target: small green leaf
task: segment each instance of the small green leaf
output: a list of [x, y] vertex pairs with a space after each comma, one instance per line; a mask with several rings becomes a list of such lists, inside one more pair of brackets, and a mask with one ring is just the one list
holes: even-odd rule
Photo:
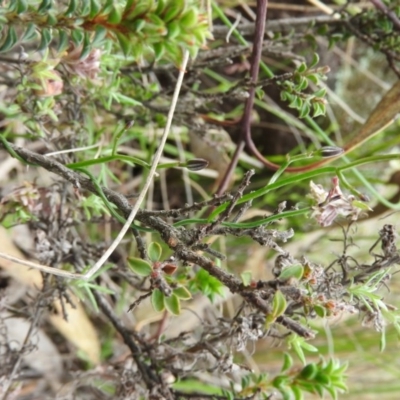
[[283, 373], [291, 368], [293, 364], [293, 360], [291, 356], [288, 353], [284, 353], [284, 360], [283, 365], [281, 369], [282, 374]]
[[125, 56], [126, 56], [131, 53], [132, 48], [132, 44], [130, 40], [123, 34], [119, 32], [115, 32], [116, 35], [121, 48]]
[[262, 88], [256, 88], [256, 95], [259, 100], [262, 100], [264, 98], [265, 92]]
[[359, 209], [367, 211], [373, 211], [367, 204], [361, 201], [357, 200], [353, 200], [351, 203], [353, 207], [359, 208]]
[[308, 80], [315, 84], [318, 84], [319, 83], [319, 79], [317, 74], [311, 74], [307, 76]]
[[316, 66], [319, 62], [319, 56], [316, 52], [315, 54], [314, 52], [312, 60], [309, 66], [309, 68], [312, 68]]
[[164, 14], [163, 16], [163, 20], [168, 23], [169, 22], [176, 18], [184, 11], [185, 5], [185, 0], [174, 0], [173, 2], [169, 2], [167, 9]]
[[196, 27], [191, 33], [194, 37], [192, 41], [194, 41], [194, 44], [198, 46], [203, 46], [206, 42], [207, 40], [205, 39], [209, 38], [213, 38], [210, 35], [208, 30], [205, 30], [203, 26], [199, 26], [196, 30]]
[[170, 295], [172, 296], [166, 297], [164, 299], [164, 303], [167, 310], [171, 313], [175, 315], [179, 315], [181, 311], [179, 298], [174, 294]]
[[43, 51], [41, 50], [47, 49], [52, 39], [52, 37], [51, 30], [47, 28], [43, 28], [41, 31], [41, 40], [38, 49], [38, 51]]
[[0, 53], [3, 52], [5, 52], [9, 50], [16, 44], [18, 40], [16, 32], [14, 26], [10, 26], [7, 32], [7, 34], [1, 46], [0, 47]]
[[141, 42], [136, 42], [130, 47], [131, 55], [137, 60], [138, 60], [144, 56], [146, 50], [144, 44]]
[[330, 386], [331, 384], [331, 379], [327, 375], [320, 371], [316, 374], [316, 375], [314, 379], [316, 379], [314, 380], [324, 386]]
[[306, 71], [307, 70], [307, 66], [303, 61], [297, 69], [297, 72], [300, 73], [302, 73]]
[[210, 275], [206, 270], [200, 269], [197, 273], [195, 277], [190, 283], [190, 287], [191, 291], [195, 291], [196, 289], [200, 291], [212, 301], [214, 301], [216, 295], [224, 296], [224, 290], [225, 286], [216, 278]]
[[107, 33], [107, 29], [99, 25], [96, 26], [95, 34], [92, 41], [92, 46], [95, 47], [99, 46], [105, 37]]
[[272, 382], [273, 387], [278, 388], [276, 389], [280, 389], [283, 387], [287, 385], [288, 381], [289, 378], [285, 375], [279, 375], [275, 377]]
[[90, 0], [90, 7], [89, 18], [93, 18], [97, 16], [102, 8], [102, 6], [99, 1], [95, 0]]
[[243, 285], [245, 286], [249, 286], [252, 280], [252, 273], [250, 271], [246, 271], [240, 274], [242, 281]]
[[133, 272], [140, 276], [149, 276], [153, 270], [151, 265], [146, 261], [139, 258], [130, 257], [129, 259], [128, 257], [128, 263]]
[[320, 89], [314, 93], [313, 92], [314, 97], [324, 98], [326, 95], [326, 90], [327, 92], [326, 88], [322, 88]]
[[348, 391], [348, 387], [344, 382], [340, 381], [336, 381], [334, 384], [334, 386], [338, 389], [342, 391]]
[[154, 289], [152, 293], [151, 300], [153, 307], [156, 312], [161, 312], [165, 309], [164, 298], [165, 298], [163, 293], [158, 289]]
[[286, 91], [283, 90], [282, 92], [281, 90], [280, 97], [282, 101], [287, 101], [289, 99], [288, 95], [289, 96], [291, 95]]
[[383, 329], [381, 334], [380, 341], [380, 351], [383, 352], [385, 350], [386, 346], [386, 334], [384, 329]]
[[68, 48], [69, 42], [69, 36], [65, 30], [61, 29], [59, 29], [58, 32], [58, 37], [57, 52], [61, 53], [62, 52]]
[[297, 335], [292, 335], [288, 341], [289, 348], [291, 348], [291, 346], [298, 357], [304, 365], [306, 364], [306, 360], [305, 357], [304, 352], [301, 346], [300, 342], [305, 340]]
[[91, 41], [90, 40], [90, 36], [89, 32], [85, 32], [83, 42], [82, 51], [79, 58], [82, 60], [86, 59], [92, 49]]
[[51, 13], [48, 13], [46, 23], [47, 26], [53, 26], [57, 25], [58, 21], [57, 16]]
[[73, 31], [72, 29], [71, 36], [70, 34], [72, 40], [76, 47], [80, 46], [84, 38], [84, 32], [80, 30], [74, 29]]
[[243, 376], [241, 379], [241, 386], [242, 390], [248, 387], [250, 382], [249, 376], [247, 375], [248, 376]]
[[279, 390], [282, 396], [282, 399], [285, 400], [293, 400], [292, 391], [291, 387], [281, 387]]
[[336, 364], [334, 360], [331, 358], [323, 368], [324, 372], [328, 375], [331, 375], [333, 371], [334, 372]]
[[305, 77], [301, 77], [300, 81], [296, 88], [298, 92], [299, 90], [300, 92], [305, 90], [308, 86], [308, 81]]
[[292, 386], [291, 388], [294, 396], [294, 400], [304, 400], [303, 392], [301, 390], [298, 386]]
[[315, 305], [314, 308], [314, 310], [319, 317], [324, 318], [326, 316], [326, 312], [327, 312], [325, 308], [319, 305]]
[[88, 1], [81, 1], [80, 4], [79, 11], [76, 12], [79, 13], [80, 16], [85, 16], [85, 17], [89, 16], [90, 10], [90, 2]]
[[198, 20], [198, 10], [194, 7], [188, 10], [183, 14], [179, 20], [181, 27], [185, 29], [194, 27], [197, 24]]
[[287, 307], [287, 302], [283, 294], [280, 290], [277, 290], [274, 295], [272, 306], [273, 307], [272, 312], [273, 316], [276, 318], [284, 314], [285, 311]]
[[132, 4], [129, 8], [128, 3], [126, 6], [124, 12], [124, 20], [128, 21], [132, 21], [138, 16], [142, 16], [148, 13], [148, 12], [152, 6], [153, 2], [151, 1], [143, 1], [139, 2], [136, 2], [136, 4]]
[[157, 14], [154, 14], [152, 13], [148, 15], [148, 21], [152, 23], [151, 24], [155, 25], [150, 29], [152, 30], [156, 29], [157, 30], [161, 28], [163, 31], [166, 25], [164, 19], [160, 18]]
[[179, 287], [174, 289], [173, 292], [177, 297], [183, 300], [188, 300], [192, 298], [192, 296], [190, 292], [186, 287], [182, 286]]
[[318, 102], [314, 102], [312, 103], [313, 109], [313, 118], [317, 117], [321, 115], [325, 115], [326, 111], [325, 105]]
[[300, 118], [304, 118], [308, 116], [310, 112], [310, 106], [308, 102], [304, 102], [300, 110], [299, 117]]
[[49, 8], [51, 8], [51, 0], [43, 0], [39, 6], [38, 9], [38, 13], [42, 13], [48, 11]]
[[28, 41], [34, 39], [37, 35], [36, 30], [36, 26], [34, 23], [30, 22], [31, 23], [28, 23], [27, 27], [20, 40], [22, 42]]
[[122, 18], [122, 14], [121, 10], [117, 7], [113, 7], [113, 8], [109, 14], [108, 17], [108, 23], [115, 25], [119, 24], [120, 23]]
[[[137, 33], [141, 32], [144, 27], [145, 27], [146, 23], [147, 22], [143, 19], [136, 19], [133, 23], [131, 28], [133, 32]], [[160, 41], [159, 43], [161, 43]]]
[[314, 383], [313, 387], [315, 392], [322, 398], [324, 394], [324, 389], [322, 385], [318, 383]]
[[168, 40], [172, 40], [179, 36], [181, 32], [179, 21], [172, 21], [167, 25], [167, 29], [168, 31], [167, 36]]
[[310, 352], [318, 352], [318, 349], [314, 346], [308, 343], [304, 340], [301, 343], [301, 347], [306, 350]]
[[12, 1], [14, 2], [9, 2], [7, 9], [8, 12], [13, 13], [17, 12], [18, 6], [19, 6], [18, 1]]
[[288, 267], [284, 268], [279, 276], [279, 279], [285, 281], [291, 278], [296, 278], [294, 279], [300, 280], [303, 276], [304, 271], [304, 267], [300, 264], [296, 264]]
[[317, 374], [319, 370], [318, 366], [314, 363], [310, 363], [305, 366], [304, 367], [300, 372], [299, 377], [307, 380], [311, 380], [314, 379]]
[[74, 13], [76, 9], [78, 4], [78, 0], [70, 0], [68, 7], [64, 14], [65, 16], [69, 16]]
[[330, 386], [326, 386], [325, 389], [330, 395], [333, 400], [337, 400], [337, 396], [336, 389], [334, 387]]
[[154, 12], [155, 14], [160, 15], [165, 9], [167, 5], [167, 0], [158, 0], [157, 2], [157, 6]]
[[115, 93], [112, 93], [113, 98], [119, 103], [132, 106], [140, 106], [143, 104], [139, 102], [130, 97], [126, 96], [121, 93], [117, 92], [113, 92]]
[[151, 261], [154, 262], [159, 261], [162, 253], [162, 249], [160, 245], [156, 242], [151, 242], [148, 247], [148, 254]]
[[296, 95], [294, 95], [290, 103], [289, 102], [289, 107], [292, 108], [298, 109], [298, 110], [302, 108], [303, 102], [302, 98]]

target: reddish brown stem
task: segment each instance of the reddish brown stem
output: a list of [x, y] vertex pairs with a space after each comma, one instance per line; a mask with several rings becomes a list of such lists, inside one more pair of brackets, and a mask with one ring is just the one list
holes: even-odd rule
[[[255, 91], [255, 86], [249, 88], [249, 96], [246, 102], [244, 113], [241, 122], [241, 136], [235, 152], [216, 193], [220, 195], [226, 190], [238, 161], [240, 153], [243, 151], [247, 136], [250, 136], [251, 122], [251, 115], [254, 103]], [[267, 13], [268, 0], [257, 0], [255, 34], [253, 48], [251, 57], [250, 82], [255, 84], [258, 81], [259, 66], [261, 59], [262, 47], [264, 36]]]

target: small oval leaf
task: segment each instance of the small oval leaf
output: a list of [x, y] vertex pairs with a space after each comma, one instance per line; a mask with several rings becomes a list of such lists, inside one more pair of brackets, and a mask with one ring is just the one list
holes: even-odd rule
[[283, 373], [290, 369], [291, 368], [293, 364], [293, 360], [291, 356], [287, 353], [284, 353], [284, 360], [283, 365], [281, 371]]
[[131, 257], [133, 258], [128, 258], [128, 263], [133, 272], [140, 276], [148, 276], [150, 275], [152, 271], [152, 267], [147, 261], [137, 258]]
[[242, 282], [244, 286], [249, 286], [252, 280], [252, 273], [249, 271], [244, 271], [244, 272], [240, 274]]
[[310, 380], [314, 379], [317, 374], [319, 370], [318, 366], [314, 363], [309, 363], [311, 364], [307, 364], [301, 371], [299, 375], [299, 377], [304, 378], [302, 379]]
[[62, 52], [68, 48], [69, 43], [69, 37], [66, 31], [62, 29], [59, 29], [58, 32], [58, 37], [57, 52], [61, 53]]
[[189, 290], [185, 287], [181, 286], [173, 290], [173, 294], [177, 296], [179, 298], [183, 300], [188, 300], [192, 298], [192, 296]]
[[291, 278], [295, 278], [299, 281], [303, 276], [304, 270], [303, 266], [299, 264], [295, 264], [283, 269], [283, 270], [279, 276], [279, 279], [285, 281]]
[[34, 23], [30, 22], [30, 24], [29, 22], [25, 31], [20, 39], [20, 42], [23, 42], [28, 41], [34, 39], [37, 35], [36, 30], [36, 26]]
[[85, 60], [88, 56], [90, 53], [92, 49], [90, 40], [90, 36], [88, 32], [85, 32], [83, 41], [82, 50], [79, 59], [81, 60]]
[[165, 299], [164, 295], [159, 289], [155, 289], [152, 293], [151, 300], [153, 307], [156, 312], [161, 312], [165, 309], [165, 305], [164, 300]]
[[312, 68], [316, 66], [319, 62], [319, 55], [316, 53], [314, 53], [312, 59], [311, 64], [310, 62], [309, 68]]
[[18, 40], [16, 32], [14, 26], [10, 26], [8, 30], [5, 38], [1, 46], [0, 47], [0, 53], [3, 52], [5, 52], [9, 50], [16, 44]]
[[314, 308], [314, 310], [316, 313], [320, 318], [324, 318], [326, 316], [327, 312], [325, 308], [319, 305], [315, 305]]
[[175, 315], [179, 315], [181, 310], [180, 307], [180, 302], [178, 297], [174, 294], [170, 295], [172, 296], [166, 297], [164, 299], [164, 303], [166, 308], [170, 313]]
[[279, 289], [275, 293], [273, 300], [273, 308], [272, 313], [275, 318], [277, 318], [282, 315], [283, 315], [287, 307], [287, 302], [283, 294]]
[[149, 246], [148, 247], [148, 254], [151, 261], [154, 262], [159, 261], [162, 253], [162, 249], [160, 245], [156, 242], [151, 242]]
[[69, 16], [74, 13], [76, 9], [78, 4], [77, 0], [70, 0], [68, 7], [64, 14], [65, 16]]

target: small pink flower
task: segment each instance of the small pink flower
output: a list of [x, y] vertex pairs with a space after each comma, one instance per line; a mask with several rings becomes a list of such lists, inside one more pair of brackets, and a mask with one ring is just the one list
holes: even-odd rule
[[80, 46], [78, 47], [71, 47], [66, 55], [61, 58], [61, 61], [69, 73], [80, 76], [82, 78], [96, 79], [97, 75], [100, 70], [100, 64], [101, 50], [97, 49], [92, 49], [89, 54], [82, 58], [81, 59], [82, 47]]
[[310, 182], [310, 197], [318, 204], [312, 207], [313, 210], [312, 217], [316, 219], [321, 226], [324, 227], [331, 225], [338, 215], [349, 218], [354, 221], [365, 215], [364, 209], [370, 209], [363, 202], [357, 201], [353, 195], [344, 195], [339, 186], [339, 178], [335, 176], [332, 180], [333, 185], [332, 189], [328, 192], [320, 185]]
[[41, 88], [35, 89], [35, 94], [40, 97], [50, 97], [60, 95], [63, 91], [63, 82], [60, 75], [57, 71], [53, 70], [51, 73], [52, 77], [45, 77], [39, 80]]

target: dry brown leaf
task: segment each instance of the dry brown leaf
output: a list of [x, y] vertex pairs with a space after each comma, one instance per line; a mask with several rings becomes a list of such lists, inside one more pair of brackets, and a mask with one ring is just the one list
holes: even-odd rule
[[393, 86], [383, 97], [374, 109], [367, 120], [362, 126], [355, 137], [345, 146], [345, 150], [350, 150], [360, 145], [371, 137], [380, 132], [391, 124], [397, 117], [400, 113], [400, 79]]
[[[77, 297], [70, 293], [71, 298], [76, 308], [65, 302], [65, 309], [68, 316], [68, 321], [63, 320], [61, 304], [58, 300], [54, 302], [54, 306], [58, 313], [49, 316], [49, 320], [62, 335], [79, 349], [83, 351], [94, 364], [98, 364], [100, 359], [100, 343], [96, 332], [84, 309], [80, 303]], [[4, 259], [0, 259], [0, 266], [5, 271], [7, 275], [14, 279], [28, 289], [39, 290], [42, 286], [42, 274], [37, 270], [31, 269], [27, 267]], [[24, 260], [26, 259], [9, 237], [8, 232], [2, 227], [0, 227], [0, 251]]]
[[97, 334], [92, 323], [88, 318], [84, 309], [75, 296], [70, 294], [72, 300], [76, 308], [72, 308], [71, 304], [64, 304], [68, 319], [67, 322], [63, 317], [61, 304], [59, 300], [56, 300], [53, 304], [58, 313], [49, 315], [49, 320], [56, 329], [70, 342], [85, 353], [92, 363], [97, 364], [100, 362], [100, 345]]

